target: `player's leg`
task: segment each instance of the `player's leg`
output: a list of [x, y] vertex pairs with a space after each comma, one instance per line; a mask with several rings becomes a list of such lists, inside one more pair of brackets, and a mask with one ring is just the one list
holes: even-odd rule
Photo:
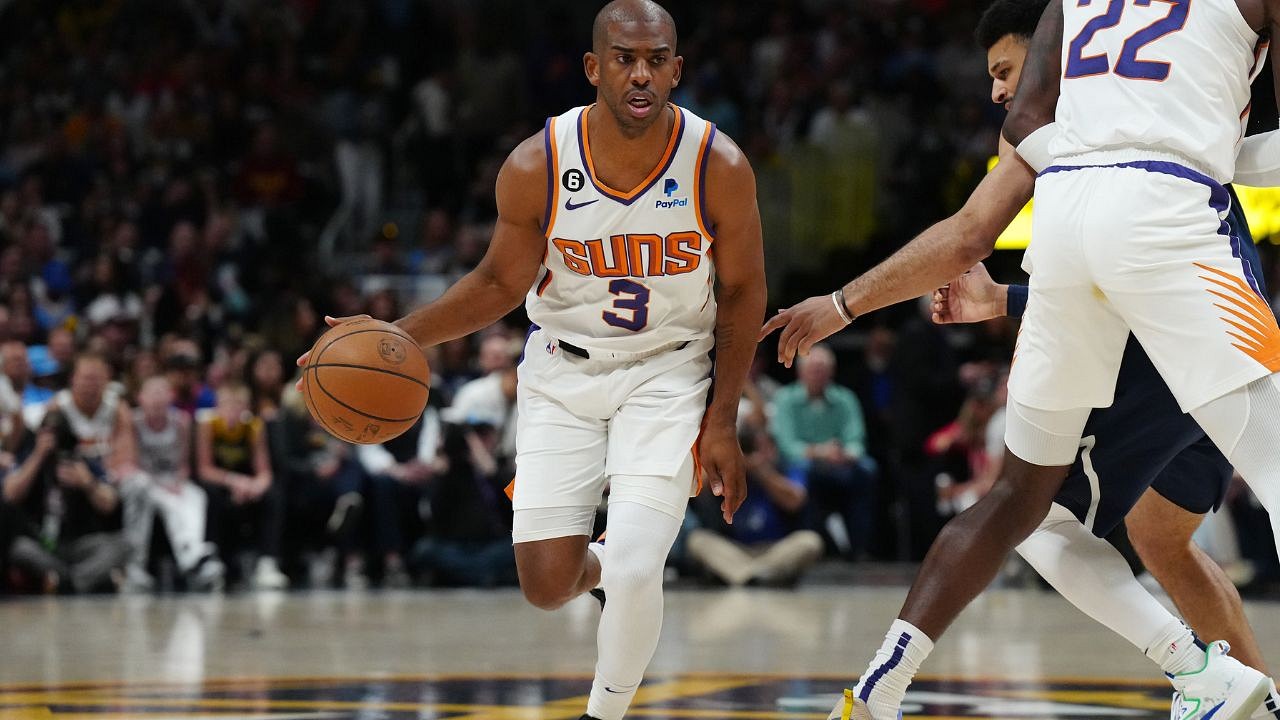
[[[1191, 411], [1192, 415], [1240, 474], [1269, 514], [1274, 540], [1280, 548], [1280, 463], [1276, 459], [1275, 448], [1280, 445], [1280, 376], [1273, 374], [1254, 381]], [[1280, 330], [1276, 330], [1275, 337], [1277, 352], [1280, 353]], [[1280, 355], [1276, 363], [1280, 367]]]
[[598, 585], [601, 569], [598, 555], [588, 549], [596, 511], [604, 489], [607, 420], [586, 415], [576, 404], [572, 409], [564, 402], [565, 388], [598, 386], [600, 382], [584, 373], [581, 365], [544, 351], [547, 343], [537, 331], [528, 339], [517, 386], [517, 476], [512, 486], [514, 555], [521, 589], [530, 604], [550, 611]]
[[529, 603], [544, 610], [558, 609], [570, 600], [590, 590], [600, 584], [601, 564], [597, 556], [587, 550], [591, 525], [594, 519], [595, 506], [585, 506], [581, 508], [557, 508], [563, 515], [566, 522], [573, 523], [576, 515], [578, 521], [571, 530], [580, 534], [537, 541], [516, 542], [514, 546], [517, 571], [522, 592]]
[[1127, 531], [1133, 545], [1144, 564], [1169, 595], [1179, 611], [1201, 638], [1228, 640], [1235, 658], [1264, 672], [1269, 672], [1245, 615], [1239, 593], [1223, 571], [1192, 539], [1207, 512], [1220, 502], [1233, 470], [1207, 438], [1182, 453], [1165, 468], [1155, 485], [1142, 496], [1126, 518]]
[[603, 610], [597, 637], [598, 657], [595, 677], [587, 709], [588, 715], [599, 720], [620, 720], [629, 706], [657, 646], [663, 618], [662, 584], [666, 559], [680, 531], [690, 490], [694, 485], [694, 464], [691, 453], [674, 477], [613, 475], [610, 479], [610, 499], [607, 526], [608, 540], [604, 550], [602, 585], [609, 599]]
[[[1146, 169], [1116, 168], [1095, 171], [1110, 176], [1109, 183], [1125, 191], [1097, 196], [1094, 213], [1108, 220], [1108, 234], [1096, 233], [1087, 248], [1099, 286], [1142, 344], [1182, 408], [1190, 413], [1245, 479], [1271, 515], [1273, 530], [1280, 534], [1280, 463], [1274, 462], [1274, 449], [1280, 442], [1280, 379], [1273, 374], [1280, 369], [1280, 330], [1249, 265], [1241, 260], [1240, 242], [1223, 219], [1230, 203], [1225, 189], [1211, 179], [1170, 163], [1145, 163]], [[1159, 212], [1134, 212], [1148, 203]]]
[[[1066, 599], [1090, 617], [1123, 637], [1144, 653], [1150, 651], [1163, 636], [1178, 627], [1177, 640], [1185, 640], [1183, 646], [1192, 646], [1191, 633], [1138, 582], [1121, 554], [1105, 540], [1094, 535], [1069, 510], [1055, 503], [1044, 521], [1017, 549], [1020, 555]], [[1190, 662], [1201, 660], [1201, 652], [1197, 658], [1153, 656], [1165, 672], [1177, 673], [1192, 669]]]
[[680, 530], [690, 494], [696, 489], [693, 449], [696, 444], [710, 386], [711, 363], [708, 355], [713, 343], [709, 338], [613, 372], [610, 389], [621, 402], [610, 420], [607, 455], [610, 496], [607, 543], [604, 547], [602, 581], [607, 597], [598, 633], [598, 661], [588, 706], [588, 717], [604, 720], [620, 720], [629, 705], [657, 646], [662, 620], [662, 577], [666, 559]]

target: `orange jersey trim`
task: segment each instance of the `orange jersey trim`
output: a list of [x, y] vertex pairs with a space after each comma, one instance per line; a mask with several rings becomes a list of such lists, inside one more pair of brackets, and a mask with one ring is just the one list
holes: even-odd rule
[[558, 144], [556, 136], [555, 123], [556, 118], [552, 117], [547, 120], [545, 131], [545, 146], [547, 151], [548, 183], [548, 208], [546, 214], [546, 222], [544, 228], [544, 234], [549, 240], [554, 226], [559, 204], [558, 200], [560, 187], [557, 175], [558, 167]]
[[647, 177], [629, 192], [622, 192], [607, 186], [597, 178], [589, 142], [588, 123], [589, 112], [596, 104], [592, 104], [581, 112], [579, 122], [580, 145], [587, 170], [593, 184], [600, 192], [613, 199], [629, 203], [651, 187], [656, 180], [668, 169], [678, 146], [684, 127], [683, 112], [676, 106], [668, 104], [675, 114], [675, 121], [664, 154]]
[[716, 132], [714, 125], [709, 120], [706, 124], [706, 129], [697, 156], [694, 177], [693, 194], [694, 210], [700, 232], [710, 242], [714, 240], [714, 236], [708, 229], [705, 217], [705, 201], [704, 188], [707, 158], [707, 153], [710, 148]]

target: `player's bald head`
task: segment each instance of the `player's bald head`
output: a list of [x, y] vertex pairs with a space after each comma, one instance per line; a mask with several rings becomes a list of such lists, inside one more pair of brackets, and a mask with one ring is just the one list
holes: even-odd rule
[[629, 23], [655, 24], [661, 27], [661, 32], [668, 36], [670, 51], [675, 52], [677, 36], [674, 20], [664, 8], [651, 0], [614, 0], [603, 7], [596, 16], [593, 24], [592, 41], [593, 52], [601, 53], [609, 47], [609, 29], [611, 25]]

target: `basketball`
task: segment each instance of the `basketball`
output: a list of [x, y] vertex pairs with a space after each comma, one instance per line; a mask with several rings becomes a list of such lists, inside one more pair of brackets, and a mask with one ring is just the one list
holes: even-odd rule
[[426, 357], [416, 342], [400, 328], [387, 322], [367, 318], [347, 322], [330, 329], [317, 340], [303, 372], [303, 394], [306, 406], [317, 422], [335, 437], [356, 444], [378, 444], [396, 437], [414, 425], [424, 411], [428, 398], [430, 373]]

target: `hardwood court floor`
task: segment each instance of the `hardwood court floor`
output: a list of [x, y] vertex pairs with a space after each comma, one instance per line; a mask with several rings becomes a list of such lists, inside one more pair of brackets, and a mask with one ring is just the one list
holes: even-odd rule
[[[9, 600], [0, 603], [0, 720], [138, 718], [260, 718], [577, 720], [590, 686], [598, 605], [584, 598], [553, 614], [533, 610], [514, 591], [313, 593], [200, 597]], [[846, 680], [861, 669], [901, 604], [902, 588], [816, 588], [797, 591], [678, 591], [669, 593], [663, 639], [631, 717], [661, 718], [821, 719]], [[1072, 718], [1167, 717], [1169, 689], [1149, 662], [1124, 641], [1093, 624], [1055, 595], [1031, 590], [1000, 590], [987, 593], [959, 620], [923, 667], [929, 677], [914, 685], [907, 712], [931, 717]], [[1253, 603], [1248, 612], [1271, 663], [1280, 665], [1280, 603]]]

